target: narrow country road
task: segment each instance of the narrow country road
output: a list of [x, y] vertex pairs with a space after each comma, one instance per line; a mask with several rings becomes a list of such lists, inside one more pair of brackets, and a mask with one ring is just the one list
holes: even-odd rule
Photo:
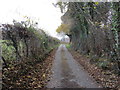
[[52, 71], [53, 75], [52, 73], [51, 78], [46, 87], [49, 88], [100, 88], [100, 86], [94, 81], [92, 77], [90, 77], [88, 73], [84, 70], [82, 66], [77, 63], [73, 58], [71, 54], [70, 54], [65, 46], [66, 45], [61, 44], [63, 45], [60, 45], [56, 53], [54, 63], [53, 61]]

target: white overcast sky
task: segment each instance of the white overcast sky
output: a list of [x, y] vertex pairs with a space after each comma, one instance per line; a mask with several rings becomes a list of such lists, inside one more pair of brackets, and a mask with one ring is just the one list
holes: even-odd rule
[[39, 19], [39, 27], [40, 27], [49, 33], [50, 35], [55, 36], [56, 36], [57, 33], [55, 32], [57, 27], [61, 24], [61, 20], [60, 18], [62, 15], [59, 8], [56, 8], [51, 4], [56, 2], [56, 0], [0, 0], [0, 23], [12, 23], [13, 19], [18, 20], [22, 20], [23, 16], [27, 16], [35, 19], [38, 21]]

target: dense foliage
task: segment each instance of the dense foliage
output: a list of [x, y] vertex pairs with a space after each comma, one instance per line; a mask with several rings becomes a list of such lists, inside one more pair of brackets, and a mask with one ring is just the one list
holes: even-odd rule
[[48, 53], [49, 50], [54, 47], [54, 45], [58, 43], [58, 40], [47, 35], [43, 30], [35, 28], [34, 26], [30, 26], [28, 27], [23, 24], [19, 22], [14, 22], [14, 25], [7, 24], [3, 24], [2, 26], [2, 30], [3, 40], [1, 40], [2, 46], [2, 57], [4, 61], [5, 59], [6, 65], [9, 62], [14, 61], [18, 61], [25, 57], [31, 58], [32, 57], [37, 58], [35, 59], [40, 59], [44, 54]]
[[70, 2], [65, 4], [67, 4], [67, 10], [61, 18], [63, 22], [63, 24], [66, 24], [70, 26], [69, 33], [64, 29], [61, 29], [61, 31], [64, 31], [71, 39], [72, 48], [77, 51], [81, 53], [86, 55], [87, 54], [92, 58], [91, 61], [92, 62], [98, 62], [99, 66], [106, 68], [109, 66], [109, 62], [113, 62], [114, 64], [113, 63], [110, 67], [115, 70], [120, 70], [120, 2], [113, 2], [115, 3], [107, 2]]

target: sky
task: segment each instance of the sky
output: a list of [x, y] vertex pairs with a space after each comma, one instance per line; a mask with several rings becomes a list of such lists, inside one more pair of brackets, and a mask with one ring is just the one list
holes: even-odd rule
[[52, 3], [56, 3], [56, 0], [0, 0], [0, 23], [12, 23], [13, 19], [20, 21], [22, 20], [24, 16], [27, 16], [34, 20], [38, 21], [38, 26], [42, 29], [43, 29], [52, 36], [57, 37], [58, 37], [56, 31], [57, 27], [61, 24], [61, 20], [60, 18], [62, 15], [62, 13], [61, 13], [59, 8], [55, 8]]

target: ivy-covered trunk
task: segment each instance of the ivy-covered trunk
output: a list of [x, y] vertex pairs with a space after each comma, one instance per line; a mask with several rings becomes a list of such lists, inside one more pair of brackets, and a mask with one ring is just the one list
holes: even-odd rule
[[115, 45], [115, 49], [116, 57], [115, 55], [116, 59], [116, 60], [118, 64], [118, 68], [120, 71], [120, 2], [114, 2], [113, 5], [113, 9], [114, 15], [113, 13], [113, 17], [112, 21], [113, 19], [112, 27], [113, 25], [112, 29], [114, 34], [115, 43], [114, 47]]

